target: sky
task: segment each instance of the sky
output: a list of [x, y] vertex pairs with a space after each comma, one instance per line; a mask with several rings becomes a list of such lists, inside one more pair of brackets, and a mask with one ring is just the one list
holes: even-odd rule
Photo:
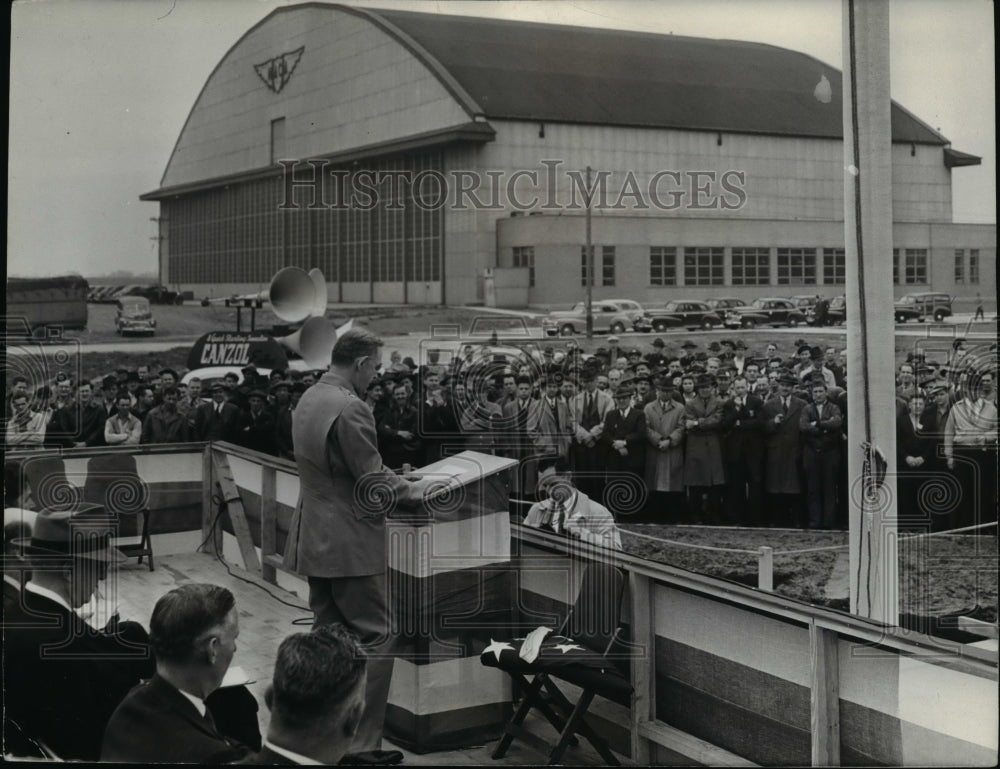
[[[140, 202], [139, 195], [157, 188], [182, 125], [212, 69], [246, 30], [277, 7], [296, 3], [271, 0], [17, 0], [11, 11], [7, 266], [10, 275], [46, 275], [73, 272], [94, 276], [117, 271], [156, 272], [156, 203]], [[996, 223], [994, 38], [993, 4], [985, 0], [890, 0], [891, 97], [951, 140], [953, 148], [983, 157], [982, 166], [953, 170], [953, 217], [956, 222]], [[359, 0], [344, 5], [496, 17], [764, 42], [804, 52], [841, 70], [841, 0], [713, 0], [489, 1]]]

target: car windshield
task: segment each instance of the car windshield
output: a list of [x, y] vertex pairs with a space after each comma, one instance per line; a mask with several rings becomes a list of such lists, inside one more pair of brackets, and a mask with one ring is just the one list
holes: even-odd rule
[[767, 300], [758, 298], [754, 300], [751, 306], [756, 309], [762, 309], [766, 308]]
[[665, 304], [663, 309], [670, 311], [674, 311], [678, 310], [679, 304], [677, 301], [670, 301]]
[[902, 297], [899, 301], [902, 304], [916, 304], [916, 297], [911, 295], [907, 295]]
[[142, 301], [135, 301], [131, 300], [126, 302], [122, 302], [122, 314], [128, 316], [148, 315], [150, 312], [150, 308], [148, 302]]

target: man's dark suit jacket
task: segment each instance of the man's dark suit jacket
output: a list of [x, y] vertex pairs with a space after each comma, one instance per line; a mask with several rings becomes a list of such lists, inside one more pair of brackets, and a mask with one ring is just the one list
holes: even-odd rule
[[[643, 476], [645, 467], [646, 426], [644, 411], [640, 408], [632, 408], [624, 419], [619, 409], [615, 408], [608, 411], [604, 419], [604, 429], [601, 436], [601, 442], [606, 446], [607, 456], [607, 467], [609, 471], [629, 471]], [[625, 440], [628, 456], [622, 456], [611, 447], [614, 440]]]
[[240, 409], [232, 403], [228, 402], [224, 403], [221, 416], [215, 413], [216, 404], [213, 400], [200, 405], [195, 419], [196, 427], [196, 436], [198, 440], [207, 441], [219, 441], [238, 442], [242, 425], [242, 415]]
[[754, 394], [747, 394], [745, 403], [739, 407], [734, 399], [726, 400], [723, 405], [722, 428], [724, 433], [723, 444], [724, 461], [732, 463], [749, 460], [761, 463], [763, 459], [763, 400]]
[[210, 721], [200, 715], [194, 705], [177, 689], [158, 675], [154, 675], [152, 679], [135, 687], [114, 712], [105, 732], [100, 757], [104, 761], [145, 764], [150, 763], [224, 763], [243, 758], [250, 750], [241, 744], [228, 741]]
[[[61, 758], [96, 761], [99, 757], [102, 734], [115, 708], [142, 676], [151, 675], [155, 668], [152, 655], [143, 643], [145, 632], [135, 623], [123, 623], [121, 636], [90, 629], [65, 608], [46, 598], [24, 590], [20, 607], [4, 616], [4, 670], [6, 716], [15, 720], [29, 736], [41, 740]], [[122, 636], [128, 637], [133, 643], [123, 641]]]

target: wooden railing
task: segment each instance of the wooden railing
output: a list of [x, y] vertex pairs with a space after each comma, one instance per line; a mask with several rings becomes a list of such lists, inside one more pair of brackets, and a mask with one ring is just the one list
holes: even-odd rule
[[[657, 591], [667, 588], [698, 596], [710, 612], [712, 606], [733, 606], [799, 626], [809, 633], [808, 679], [812, 764], [818, 766], [834, 766], [840, 763], [841, 728], [840, 709], [842, 674], [838, 645], [843, 641], [887, 655], [931, 661], [974, 678], [998, 681], [997, 652], [972, 646], [951, 647], [943, 654], [940, 639], [881, 625], [848, 614], [811, 605], [772, 593], [766, 583], [755, 589], [617, 552], [614, 561], [629, 573], [629, 621], [633, 642], [650, 650], [656, 647]], [[255, 544], [260, 547], [261, 559], [250, 558], [253, 569], [265, 579], [274, 582], [282, 561], [276, 545], [279, 538], [278, 509], [290, 500], [278, 500], [278, 474], [296, 475], [295, 464], [219, 442], [205, 449], [205, 477], [213, 481], [206, 484], [205, 536], [215, 515], [211, 508], [212, 493], [229, 457], [252, 462], [259, 466], [259, 500], [253, 500], [259, 511], [260, 530], [252, 533], [246, 525], [233, 525], [242, 553], [247, 553]], [[632, 681], [635, 688], [627, 725], [632, 758], [639, 763], [650, 762], [654, 744], [683, 753], [692, 760], [713, 765], [748, 765], [747, 759], [678, 730], [656, 718], [656, 663], [652, 654], [644, 654], [630, 661]], [[513, 522], [512, 527], [512, 552], [533, 548], [569, 558], [601, 557], [599, 548], [567, 549], [564, 539]], [[244, 490], [220, 487], [216, 493], [229, 500], [229, 518], [244, 516], [243, 504], [235, 499]]]

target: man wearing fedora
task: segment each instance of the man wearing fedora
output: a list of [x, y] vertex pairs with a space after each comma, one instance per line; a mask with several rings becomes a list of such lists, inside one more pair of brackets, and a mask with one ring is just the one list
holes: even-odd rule
[[765, 436], [765, 492], [769, 497], [769, 523], [781, 526], [798, 526], [801, 516], [801, 486], [799, 469], [802, 455], [799, 425], [802, 411], [807, 403], [791, 393], [798, 382], [791, 372], [785, 371], [780, 374], [777, 381], [778, 391], [776, 395], [765, 402], [763, 410], [763, 424]]
[[659, 376], [656, 381], [657, 398], [644, 407], [648, 445], [646, 452], [646, 484], [651, 496], [650, 507], [653, 522], [676, 523], [686, 521], [686, 507], [684, 497], [684, 429], [682, 419], [685, 407], [673, 398], [675, 386], [669, 376]]
[[29, 737], [43, 743], [61, 759], [98, 760], [102, 735], [111, 714], [130, 689], [154, 670], [146, 633], [136, 622], [119, 622], [116, 615], [104, 628], [92, 627], [82, 614], [100, 583], [126, 557], [109, 543], [115, 530], [114, 520], [98, 505], [80, 505], [72, 510], [44, 511], [35, 518], [31, 538], [17, 541], [33, 571], [22, 592], [20, 605], [4, 617], [5, 714]]
[[[634, 494], [637, 501], [645, 498], [645, 452], [647, 440], [645, 416], [641, 408], [632, 406], [634, 391], [630, 385], [620, 384], [615, 392], [615, 408], [608, 411], [604, 419], [600, 441], [605, 447], [605, 459], [606, 477], [605, 494], [611, 484], [626, 484], [630, 494]], [[638, 512], [642, 505], [636, 504], [631, 512]]]
[[716, 381], [714, 375], [706, 373], [699, 376], [695, 383], [696, 396], [686, 404], [682, 421], [686, 435], [684, 478], [692, 511], [698, 523], [720, 523], [722, 513], [722, 491], [725, 481], [721, 442], [723, 404], [714, 391]]

